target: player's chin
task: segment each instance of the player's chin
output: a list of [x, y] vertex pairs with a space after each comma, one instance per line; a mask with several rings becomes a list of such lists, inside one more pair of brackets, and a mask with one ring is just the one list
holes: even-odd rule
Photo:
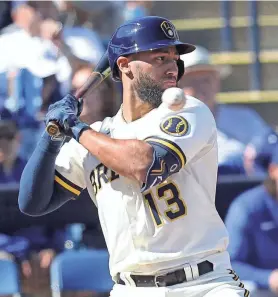
[[175, 81], [170, 80], [168, 81], [164, 81], [162, 86], [163, 90], [165, 90], [172, 87], [177, 87], [177, 82]]

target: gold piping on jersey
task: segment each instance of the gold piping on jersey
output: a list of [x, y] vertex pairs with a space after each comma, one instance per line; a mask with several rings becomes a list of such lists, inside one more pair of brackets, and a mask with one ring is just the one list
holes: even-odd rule
[[56, 171], [55, 172], [54, 180], [60, 185], [67, 190], [74, 194], [78, 196], [80, 195], [82, 189], [68, 180], [66, 178]]
[[144, 140], [147, 142], [152, 142], [161, 144], [171, 150], [178, 158], [181, 164], [181, 168], [183, 168], [185, 166], [186, 162], [186, 158], [183, 152], [179, 146], [173, 142], [166, 139], [164, 139], [156, 137], [151, 137]]
[[179, 137], [183, 136], [188, 132], [189, 126], [187, 120], [181, 116], [175, 115], [167, 117], [167, 118], [161, 122], [160, 127], [160, 128], [163, 132], [172, 136]]

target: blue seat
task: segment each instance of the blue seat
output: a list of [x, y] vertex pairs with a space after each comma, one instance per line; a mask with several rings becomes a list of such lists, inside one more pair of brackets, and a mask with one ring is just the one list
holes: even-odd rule
[[20, 295], [20, 278], [17, 265], [12, 259], [5, 258], [1, 258], [0, 261], [0, 296], [3, 295]]
[[58, 255], [53, 261], [50, 268], [50, 276], [52, 295], [57, 297], [63, 291], [84, 291], [105, 292], [109, 292], [112, 288], [113, 282], [109, 272], [109, 256], [106, 250], [90, 250], [73, 250], [65, 251]]

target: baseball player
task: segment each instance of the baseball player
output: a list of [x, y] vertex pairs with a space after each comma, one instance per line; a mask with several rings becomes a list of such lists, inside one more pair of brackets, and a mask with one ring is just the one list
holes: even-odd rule
[[63, 139], [51, 138], [46, 132], [42, 137], [26, 167], [21, 180], [19, 196], [19, 206], [22, 212], [32, 215], [43, 215], [56, 209], [71, 199], [77, 199], [82, 189], [86, 188], [98, 209], [99, 218], [110, 256], [110, 272], [115, 283], [110, 296], [207, 296], [242, 296], [249, 297], [249, 293], [232, 269], [227, 251], [228, 239], [226, 229], [215, 208], [215, 194], [217, 170], [217, 155], [216, 128], [214, 118], [207, 106], [189, 95], [179, 109], [167, 96], [162, 100], [176, 85], [185, 70], [179, 56], [193, 51], [195, 46], [180, 42], [176, 29], [170, 21], [161, 17], [149, 16], [126, 23], [118, 28], [108, 44], [109, 61], [113, 79], [123, 83], [123, 104], [115, 116], [89, 126], [78, 119], [82, 106], [71, 94], [51, 106], [46, 116], [45, 122], [55, 121], [62, 128], [63, 134], [71, 138], [70, 142], [64, 143]]

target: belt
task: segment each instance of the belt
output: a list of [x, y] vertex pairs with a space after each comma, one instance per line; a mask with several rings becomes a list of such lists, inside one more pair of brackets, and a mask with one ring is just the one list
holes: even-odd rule
[[[195, 265], [187, 265], [183, 268], [166, 274], [160, 275], [131, 275], [128, 277], [121, 277], [118, 272], [117, 277], [116, 283], [124, 285], [129, 284], [138, 287], [163, 287], [170, 286], [196, 279], [200, 276], [213, 271], [213, 264], [207, 260], [202, 262]], [[122, 278], [126, 278], [125, 282]]]

